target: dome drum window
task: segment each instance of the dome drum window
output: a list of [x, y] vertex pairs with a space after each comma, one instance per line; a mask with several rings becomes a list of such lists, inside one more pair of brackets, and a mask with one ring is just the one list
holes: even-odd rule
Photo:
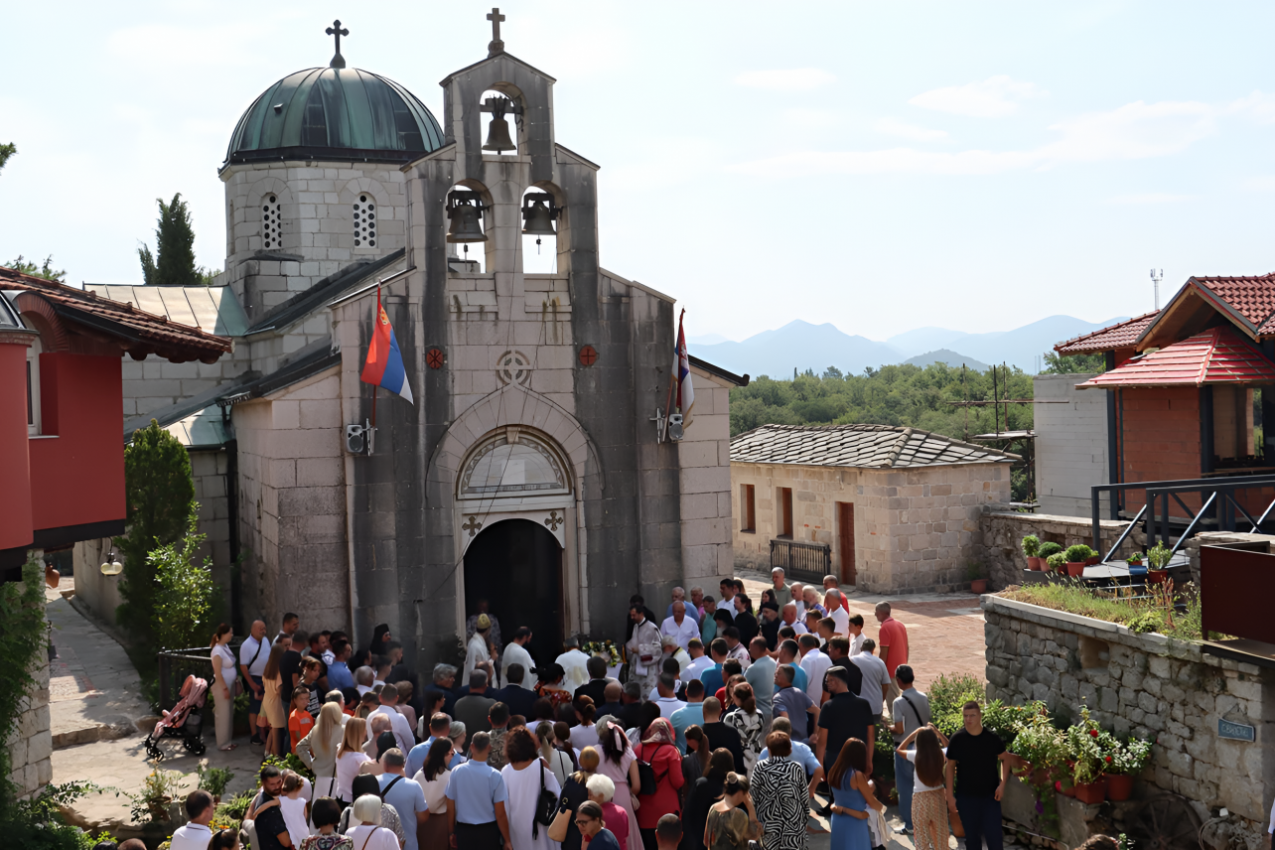
[[280, 206], [277, 195], [271, 194], [263, 197], [262, 202], [262, 220], [261, 227], [262, 247], [266, 249], [277, 249], [281, 247], [281, 233]]
[[356, 248], [375, 248], [377, 243], [377, 215], [375, 199], [367, 193], [361, 193], [353, 206], [353, 218], [354, 244]]

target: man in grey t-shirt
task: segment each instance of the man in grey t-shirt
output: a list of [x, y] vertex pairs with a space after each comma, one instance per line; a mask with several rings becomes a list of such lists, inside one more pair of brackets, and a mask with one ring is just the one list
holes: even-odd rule
[[[900, 664], [896, 670], [895, 679], [901, 693], [893, 702], [891, 716], [894, 722], [891, 730], [896, 741], [901, 741], [917, 729], [931, 722], [931, 715], [928, 697], [914, 687], [914, 672], [908, 664]], [[913, 829], [911, 803], [914, 784], [914, 765], [896, 752], [894, 757], [895, 761], [896, 785], [899, 801], [899, 812], [904, 824], [894, 830], [901, 834], [911, 834]]]

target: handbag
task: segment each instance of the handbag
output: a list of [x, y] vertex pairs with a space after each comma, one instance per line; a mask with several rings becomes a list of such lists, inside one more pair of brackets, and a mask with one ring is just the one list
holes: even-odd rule
[[543, 761], [538, 760], [540, 772], [540, 792], [533, 821], [533, 839], [538, 838], [538, 825], [552, 826], [557, 814], [558, 806], [558, 797], [544, 787], [544, 766]]
[[[646, 761], [639, 757], [638, 760], [638, 776], [640, 784], [640, 789], [639, 796], [655, 795], [657, 788], [657, 779], [651, 762]], [[657, 746], [656, 753], [659, 753], [659, 746]]]
[[561, 843], [565, 840], [573, 814], [565, 793], [558, 804], [558, 809], [548, 829], [549, 840]]

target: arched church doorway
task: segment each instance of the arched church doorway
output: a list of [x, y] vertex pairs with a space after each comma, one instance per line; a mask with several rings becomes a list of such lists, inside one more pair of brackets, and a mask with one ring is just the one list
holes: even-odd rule
[[[481, 530], [465, 552], [464, 561], [465, 597], [469, 614], [477, 613], [479, 601], [485, 599], [490, 613], [496, 616], [501, 627], [503, 641], [507, 643], [517, 628], [525, 625], [533, 630], [533, 639], [528, 648], [537, 664], [551, 663], [561, 651], [563, 637], [562, 546], [547, 528], [527, 519], [509, 519], [494, 523]], [[527, 684], [535, 683], [528, 677]]]

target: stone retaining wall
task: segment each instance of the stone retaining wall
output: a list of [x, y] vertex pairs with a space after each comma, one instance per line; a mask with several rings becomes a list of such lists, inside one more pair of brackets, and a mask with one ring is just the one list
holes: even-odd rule
[[[1159, 634], [1135, 634], [1118, 625], [988, 595], [983, 597], [987, 662], [988, 698], [1019, 704], [1033, 700], [1044, 701], [1054, 714], [1076, 717], [1082, 704], [1089, 707], [1095, 720], [1118, 735], [1133, 735], [1157, 741], [1152, 762], [1141, 779], [1149, 786], [1177, 794], [1211, 808], [1224, 807], [1250, 822], [1248, 829], [1265, 822], [1275, 784], [1275, 670], [1204, 654], [1200, 644], [1171, 640]], [[1256, 727], [1255, 743], [1219, 738], [1219, 719]]]
[[35, 670], [36, 689], [24, 699], [23, 708], [15, 734], [7, 743], [10, 756], [10, 780], [16, 787], [19, 796], [25, 797], [36, 793], [52, 780], [51, 754], [52, 748], [49, 702], [49, 668], [46, 656], [42, 651], [39, 669]]
[[[1020, 583], [1019, 573], [1028, 567], [1021, 549], [1021, 540], [1025, 535], [1034, 534], [1043, 542], [1056, 542], [1065, 547], [1076, 544], [1092, 545], [1092, 521], [1086, 517], [1033, 514], [994, 510], [983, 514], [980, 521], [987, 568], [992, 588], [998, 590]], [[1104, 552], [1115, 543], [1129, 523], [1120, 521], [1104, 520], [1100, 522], [1102, 547]], [[1146, 537], [1140, 530], [1134, 530], [1121, 547], [1121, 557], [1141, 549]]]

